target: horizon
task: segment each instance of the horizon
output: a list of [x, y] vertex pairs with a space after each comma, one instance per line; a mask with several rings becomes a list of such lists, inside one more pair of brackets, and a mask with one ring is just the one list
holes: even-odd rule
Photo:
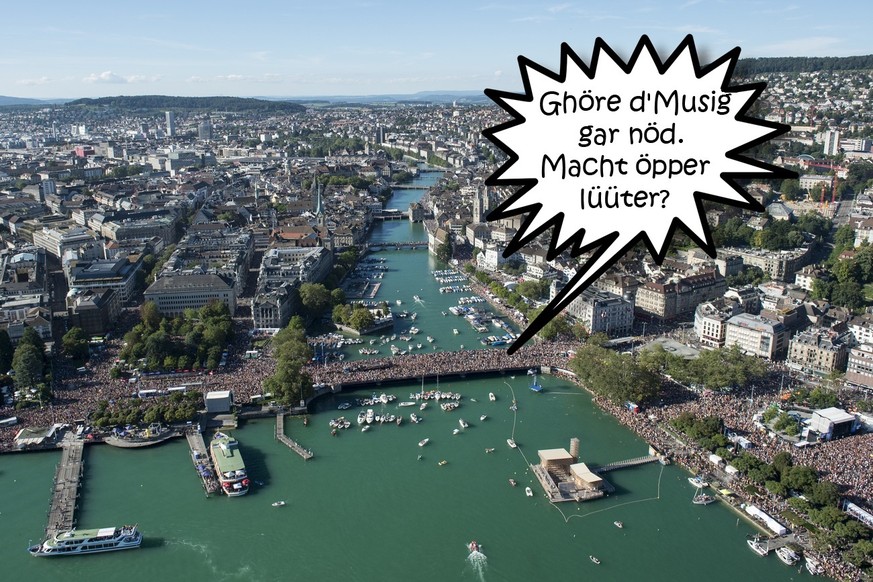
[[[571, 2], [540, 4], [447, 1], [436, 10], [372, 0], [339, 0], [329, 5], [307, 5], [296, 9], [272, 0], [249, 2], [244, 11], [228, 0], [219, 0], [206, 10], [191, 4], [157, 0], [145, 7], [95, 0], [85, 12], [75, 5], [51, 0], [47, 7], [52, 20], [9, 29], [0, 85], [0, 95], [26, 99], [57, 100], [132, 95], [211, 96], [297, 96], [301, 98], [383, 95], [446, 91], [520, 90], [517, 57], [522, 55], [556, 71], [562, 42], [567, 42], [586, 63], [599, 36], [625, 59], [643, 34], [648, 35], [662, 57], [670, 53], [686, 35], [693, 34], [702, 61], [709, 62], [738, 46], [742, 57], [841, 57], [873, 54], [873, 41], [866, 33], [866, 24], [873, 19], [873, 5], [863, 4], [850, 12], [823, 9], [809, 0], [774, 7], [758, 0], [677, 0], [656, 7], [651, 0], [617, 0], [604, 9]], [[8, 22], [32, 23], [32, 8], [20, 2], [3, 8]]]

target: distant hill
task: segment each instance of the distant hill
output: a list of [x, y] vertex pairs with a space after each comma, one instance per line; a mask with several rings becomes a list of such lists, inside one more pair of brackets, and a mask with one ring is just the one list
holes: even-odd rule
[[121, 96], [97, 98], [84, 98], [69, 102], [65, 106], [72, 107], [109, 107], [121, 109], [140, 110], [199, 110], [241, 112], [284, 113], [293, 113], [306, 110], [302, 105], [283, 100], [273, 100], [269, 101], [261, 99], [220, 96], [208, 97], [188, 97], [153, 95], [143, 96]]
[[0, 107], [5, 106], [39, 105], [44, 105], [62, 102], [65, 100], [46, 100], [5, 96], [0, 95]]
[[735, 70], [735, 74], [745, 76], [757, 74], [779, 72], [790, 73], [822, 71], [866, 70], [873, 69], [873, 54], [864, 56], [838, 57], [773, 57], [740, 59]]
[[[485, 96], [483, 91], [423, 91], [418, 93], [402, 94], [345, 95], [332, 95], [282, 98], [308, 104], [328, 104], [332, 105], [347, 104], [386, 104], [405, 103], [412, 104], [435, 103], [450, 103], [454, 102], [466, 104], [477, 104], [490, 103], [490, 99]], [[265, 96], [260, 98], [267, 100], [280, 99], [276, 97]]]

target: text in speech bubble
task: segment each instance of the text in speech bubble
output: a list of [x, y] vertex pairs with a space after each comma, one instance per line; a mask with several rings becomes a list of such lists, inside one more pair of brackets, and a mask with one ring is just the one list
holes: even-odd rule
[[487, 216], [489, 222], [523, 213], [529, 215], [503, 254], [510, 256], [550, 227], [555, 227], [546, 256], [550, 261], [569, 248], [572, 256], [593, 253], [572, 279], [509, 348], [509, 354], [525, 343], [634, 245], [641, 240], [659, 265], [663, 260], [676, 229], [680, 227], [711, 256], [716, 256], [703, 208], [704, 198], [760, 211], [764, 210], [735, 180], [742, 178], [795, 178], [795, 173], [740, 155], [742, 151], [788, 131], [790, 127], [747, 116], [747, 111], [765, 88], [764, 82], [730, 87], [729, 83], [741, 49], [735, 48], [707, 66], [701, 67], [693, 39], [689, 34], [663, 63], [647, 36], [643, 36], [625, 64], [601, 38], [597, 38], [589, 67], [565, 43], [561, 47], [561, 72], [554, 73], [523, 57], [518, 57], [525, 93], [517, 94], [487, 89], [486, 94], [514, 118], [482, 132], [510, 158], [485, 183], [521, 187]]

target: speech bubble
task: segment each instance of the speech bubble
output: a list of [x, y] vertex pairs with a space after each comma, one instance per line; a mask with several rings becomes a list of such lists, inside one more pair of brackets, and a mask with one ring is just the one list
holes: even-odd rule
[[532, 337], [640, 240], [660, 266], [674, 234], [680, 226], [712, 258], [716, 253], [703, 208], [706, 199], [758, 211], [765, 210], [735, 180], [742, 178], [796, 178], [796, 173], [740, 155], [742, 151], [789, 131], [791, 127], [747, 116], [748, 110], [767, 86], [763, 82], [729, 86], [740, 51], [739, 46], [702, 68], [692, 36], [687, 36], [666, 60], [662, 62], [648, 37], [643, 35], [626, 64], [601, 38], [596, 38], [590, 66], [586, 65], [566, 43], [561, 44], [561, 69], [557, 74], [520, 55], [518, 60], [525, 91], [522, 95], [487, 88], [484, 93], [514, 118], [482, 132], [510, 158], [485, 181], [488, 186], [521, 186], [486, 217], [489, 222], [524, 213], [528, 216], [503, 253], [507, 258], [548, 229], [554, 227], [547, 254], [550, 261], [569, 248], [571, 256], [593, 253], [572, 279], [507, 350], [511, 354]]

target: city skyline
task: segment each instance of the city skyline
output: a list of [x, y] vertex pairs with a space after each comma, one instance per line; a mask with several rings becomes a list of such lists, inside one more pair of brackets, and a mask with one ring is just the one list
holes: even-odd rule
[[550, 68], [557, 68], [561, 42], [567, 42], [583, 59], [588, 60], [596, 37], [601, 37], [625, 59], [643, 34], [648, 35], [662, 56], [670, 53], [685, 35], [693, 34], [702, 58], [710, 60], [739, 45], [742, 58], [792, 56], [859, 56], [873, 53], [873, 43], [863, 32], [873, 13], [873, 7], [865, 4], [853, 9], [851, 18], [842, 11], [825, 11], [808, 0], [777, 6], [761, 1], [677, 0], [661, 5], [647, 0], [617, 0], [606, 7], [588, 2], [557, 2], [541, 5], [519, 2], [446, 2], [433, 9], [387, 2], [346, 0], [300, 7], [264, 0], [241, 4], [221, 1], [204, 6], [160, 0], [143, 7], [97, 0], [86, 8], [56, 1], [44, 4], [46, 16], [36, 21], [28, 4], [4, 6], [6, 21], [21, 24], [8, 30], [6, 52], [1, 58], [0, 95], [46, 99], [152, 94], [199, 96], [215, 95], [293, 97], [332, 95], [402, 94], [426, 91], [476, 91], [491, 88], [514, 91], [521, 89], [516, 59], [521, 54]]

